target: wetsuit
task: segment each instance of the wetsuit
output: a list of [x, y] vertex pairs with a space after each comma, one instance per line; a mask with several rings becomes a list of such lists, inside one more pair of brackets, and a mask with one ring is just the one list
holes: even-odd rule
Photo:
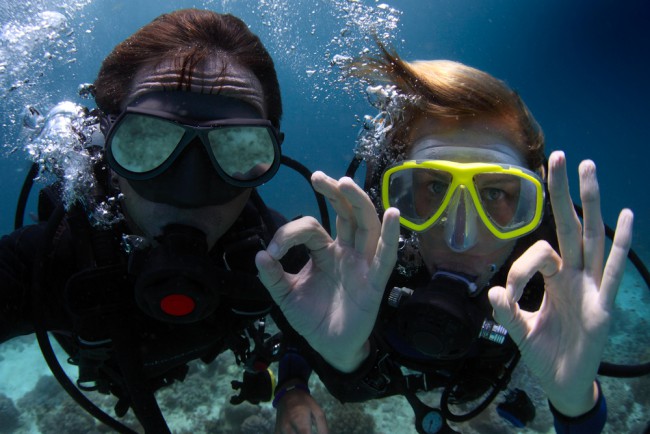
[[[41, 265], [36, 263], [45, 238], [45, 223], [27, 226], [3, 237], [0, 242], [0, 342], [35, 332], [34, 316], [38, 314], [47, 330], [52, 332], [63, 347], [80, 366], [80, 381], [94, 384], [94, 388], [104, 393], [114, 393], [123, 403], [124, 412], [133, 404], [125, 370], [145, 378], [144, 384], [151, 392], [176, 380], [182, 380], [187, 372], [187, 361], [198, 359], [209, 362], [229, 348], [239, 355], [248, 350], [248, 339], [244, 339], [244, 330], [269, 312], [285, 324], [267, 292], [256, 277], [254, 255], [272, 235], [261, 219], [259, 210], [250, 200], [239, 218], [208, 254], [221, 283], [221, 299], [215, 312], [199, 322], [188, 324], [165, 323], [145, 315], [136, 305], [133, 295], [134, 276], [128, 274], [128, 256], [121, 244], [122, 234], [128, 233], [123, 225], [117, 225], [106, 231], [91, 230], [82, 212], [70, 212], [58, 227], [52, 245]], [[294, 249], [284, 266], [294, 272], [300, 269], [307, 259], [306, 254]], [[284, 223], [280, 215], [270, 210], [275, 226]], [[130, 362], [120, 357], [129, 352]], [[285, 337], [293, 333], [283, 328]]]

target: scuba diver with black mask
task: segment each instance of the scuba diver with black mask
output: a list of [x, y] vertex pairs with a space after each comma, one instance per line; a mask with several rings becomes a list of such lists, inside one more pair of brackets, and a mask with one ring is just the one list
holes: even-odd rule
[[[337, 236], [334, 241], [314, 219], [308, 217], [288, 223], [277, 232], [265, 252], [258, 253], [256, 261], [262, 279], [286, 317], [311, 348], [310, 363], [330, 392], [344, 403], [402, 394], [414, 410], [416, 432], [427, 434], [457, 432], [448, 422], [463, 422], [477, 415], [505, 388], [520, 357], [538, 379], [548, 398], [557, 433], [600, 433], [607, 419], [606, 403], [596, 376], [608, 333], [612, 311], [631, 241], [633, 216], [630, 210], [621, 211], [611, 252], [604, 268], [605, 236], [594, 163], [586, 160], [580, 166], [580, 191], [584, 209], [583, 223], [576, 214], [569, 193], [564, 153], [555, 151], [545, 162], [543, 133], [518, 95], [503, 82], [482, 71], [452, 61], [405, 61], [381, 46], [382, 55], [354, 63], [356, 75], [381, 85], [368, 87], [372, 104], [381, 110], [379, 116], [366, 118], [357, 153], [367, 164], [365, 192], [348, 176], [337, 181], [318, 171], [312, 177], [313, 188], [325, 195], [337, 213]], [[533, 419], [535, 410], [527, 395], [515, 389], [498, 408], [500, 414], [519, 427]], [[288, 273], [278, 261], [290, 248], [303, 244], [310, 250], [311, 261], [297, 274]], [[428, 406], [415, 395], [422, 390], [442, 390], [439, 407]]]
[[[162, 15], [115, 47], [103, 63], [93, 90], [98, 109], [88, 112], [86, 121], [104, 134], [86, 136], [88, 151], [97, 155], [95, 195], [100, 200], [116, 196], [123, 219], [107, 227], [94, 226], [88, 217], [91, 212], [82, 202], [65, 207], [55, 186], [43, 189], [39, 203], [40, 223], [23, 227], [1, 239], [0, 342], [35, 331], [49, 365], [63, 386], [85, 409], [118, 432], [134, 432], [96, 407], [78, 389], [116, 395], [116, 414], [121, 417], [131, 408], [147, 434], [170, 432], [153, 393], [161, 387], [184, 379], [190, 361], [200, 359], [208, 364], [227, 349], [247, 368], [242, 382], [234, 381], [232, 403], [269, 401], [272, 397], [274, 378], [267, 365], [280, 359], [279, 384], [306, 382], [311, 370], [297, 352], [289, 352], [292, 332], [257, 277], [253, 257], [268, 243], [277, 227], [286, 222], [278, 213], [267, 208], [255, 189], [273, 177], [280, 166], [283, 135], [279, 130], [282, 109], [279, 85], [272, 59], [260, 41], [239, 18], [208, 11], [189, 9]], [[46, 332], [51, 332], [79, 369], [77, 388], [66, 378], [50, 347]], [[295, 250], [284, 265], [296, 271], [308, 260], [303, 251]], [[301, 405], [311, 409], [310, 418], [324, 425], [324, 414], [310, 396]], [[270, 312], [283, 333], [270, 340], [263, 326]]]

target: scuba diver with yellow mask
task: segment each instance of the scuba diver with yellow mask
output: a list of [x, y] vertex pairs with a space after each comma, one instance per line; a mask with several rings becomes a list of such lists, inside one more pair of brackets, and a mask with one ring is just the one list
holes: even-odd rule
[[[262, 279], [286, 317], [313, 351], [309, 361], [331, 393], [344, 403], [402, 394], [414, 409], [417, 433], [456, 432], [447, 422], [463, 422], [477, 415], [505, 388], [520, 357], [538, 379], [548, 398], [557, 433], [600, 433], [607, 418], [606, 403], [596, 377], [610, 324], [610, 318], [632, 236], [632, 212], [621, 211], [611, 252], [604, 267], [605, 235], [594, 163], [586, 160], [580, 166], [580, 191], [584, 209], [583, 223], [576, 214], [569, 192], [564, 153], [554, 151], [546, 162], [542, 131], [518, 95], [503, 82], [482, 71], [452, 61], [420, 61], [409, 63], [382, 47], [382, 57], [355, 62], [356, 74], [382, 85], [369, 87], [371, 101], [381, 112], [374, 118], [368, 117], [357, 152], [367, 165], [365, 192], [348, 176], [337, 181], [318, 171], [311, 177], [315, 189], [326, 196], [337, 213], [337, 237], [333, 240], [312, 217], [291, 222], [279, 229], [265, 252], [258, 253], [256, 261]], [[533, 419], [536, 410], [523, 391], [513, 390], [497, 408], [501, 415], [519, 427]], [[277, 261], [293, 246], [305, 244], [312, 260], [296, 275], [285, 272]], [[438, 409], [423, 403], [414, 393], [424, 390], [442, 390]]]

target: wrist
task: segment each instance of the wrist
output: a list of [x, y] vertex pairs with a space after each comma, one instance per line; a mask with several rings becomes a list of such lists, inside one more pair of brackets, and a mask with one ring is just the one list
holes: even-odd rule
[[273, 407], [276, 409], [280, 402], [285, 395], [295, 390], [301, 390], [305, 392], [310, 395], [310, 390], [307, 384], [300, 379], [293, 379], [287, 381], [275, 390], [275, 396], [272, 403]]
[[312, 370], [308, 361], [294, 348], [288, 348], [284, 355], [280, 358], [278, 369], [278, 387], [282, 386], [287, 382], [294, 379], [298, 379], [307, 384], [311, 375]]
[[586, 433], [601, 433], [607, 420], [607, 406], [605, 398], [598, 382], [595, 383], [598, 390], [598, 398], [593, 408], [585, 413], [575, 417], [569, 417], [557, 410], [549, 400], [550, 410], [554, 417], [554, 425], [557, 433], [583, 432]]
[[591, 411], [599, 400], [600, 392], [600, 388], [597, 382], [595, 380], [592, 384], [590, 389], [581, 394], [564, 393], [556, 397], [549, 396], [549, 402], [556, 411], [567, 417], [577, 417]]

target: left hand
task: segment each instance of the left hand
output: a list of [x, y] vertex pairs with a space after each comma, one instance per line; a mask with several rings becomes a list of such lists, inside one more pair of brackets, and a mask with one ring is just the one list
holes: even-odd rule
[[[320, 406], [310, 394], [298, 387], [287, 392], [280, 400], [277, 407], [276, 419], [275, 434], [310, 434], [314, 433], [323, 434], [329, 433], [325, 416]], [[313, 426], [316, 430], [311, 430]]]
[[[545, 240], [536, 243], [514, 262], [509, 272], [506, 287], [493, 287], [489, 293], [495, 319], [506, 328], [520, 350], [523, 360], [538, 377], [550, 401], [557, 410], [569, 417], [581, 415], [592, 409], [597, 399], [597, 390], [594, 382], [607, 338], [616, 295], [623, 276], [626, 259], [632, 237], [633, 213], [627, 209], [621, 210], [611, 251], [604, 267], [605, 233], [600, 208], [600, 197], [594, 162], [584, 160], [580, 166], [580, 194], [583, 207], [583, 226], [575, 212], [569, 191], [565, 155], [561, 152], [553, 152], [549, 159], [549, 191], [555, 219], [560, 253], [555, 252]], [[521, 311], [517, 303], [527, 282], [538, 271], [544, 276], [545, 294], [538, 312]]]

